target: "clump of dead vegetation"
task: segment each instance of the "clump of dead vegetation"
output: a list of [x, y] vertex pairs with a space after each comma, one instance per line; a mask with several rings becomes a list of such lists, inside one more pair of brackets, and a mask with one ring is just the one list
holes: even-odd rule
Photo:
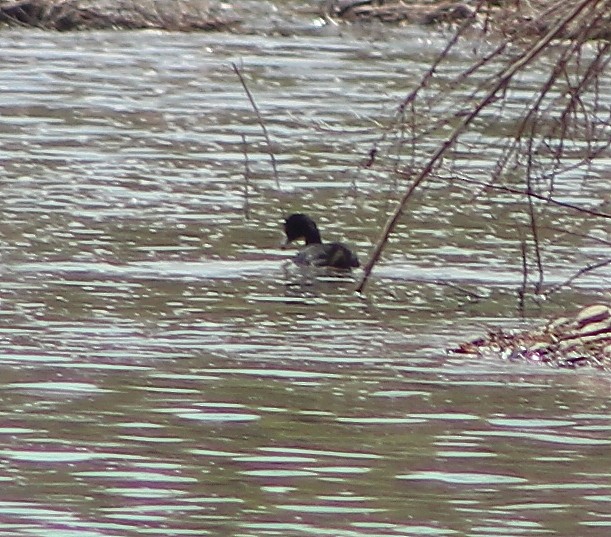
[[0, 0], [0, 23], [16, 26], [36, 27], [42, 29], [63, 31], [101, 29], [160, 29], [172, 31], [221, 30], [235, 24], [237, 20], [211, 4], [202, 0], [21, 0]]
[[611, 308], [603, 303], [586, 307], [568, 317], [558, 318], [539, 327], [521, 332], [507, 332], [501, 329], [490, 330], [486, 336], [459, 345], [453, 352], [459, 354], [467, 354], [485, 357], [489, 355], [498, 356], [511, 361], [524, 361], [566, 368], [574, 368], [587, 366], [599, 369], [611, 370]]

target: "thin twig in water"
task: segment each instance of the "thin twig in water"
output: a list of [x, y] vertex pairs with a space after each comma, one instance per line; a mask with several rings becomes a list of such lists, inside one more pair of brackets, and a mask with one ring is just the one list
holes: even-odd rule
[[541, 195], [534, 192], [528, 192], [525, 190], [502, 185], [497, 185], [490, 183], [463, 177], [455, 177], [454, 179], [465, 183], [479, 186], [485, 189], [500, 191], [523, 196], [527, 196], [561, 207], [574, 210], [581, 213], [593, 216], [607, 219], [611, 219], [611, 213], [607, 213], [583, 207], [570, 203], [557, 200], [546, 195]]
[[521, 236], [520, 246], [521, 248], [522, 272], [522, 282], [521, 287], [518, 291], [519, 305], [519, 310], [522, 316], [524, 315], [525, 309], [525, 299], [526, 289], [528, 281], [528, 272], [527, 251], [526, 242], [523, 236]]
[[239, 68], [235, 62], [231, 62], [232, 67], [239, 79], [250, 102], [257, 117], [258, 122], [262, 129], [268, 148], [277, 188], [279, 189], [280, 185], [276, 162], [270, 138], [267, 129], [254, 99]]
[[250, 172], [248, 152], [248, 148], [246, 138], [246, 137], [243, 133], [241, 136], [242, 140], [242, 144], [244, 157], [244, 211], [245, 219], [250, 219], [249, 200], [249, 184]]
[[605, 259], [605, 260], [583, 267], [577, 271], [563, 282], [554, 286], [550, 288], [544, 293], [546, 297], [550, 296], [551, 294], [568, 285], [581, 276], [596, 269], [611, 265], [611, 259]]
[[532, 194], [534, 190], [532, 185], [533, 163], [533, 141], [534, 131], [528, 140], [527, 144], [528, 148], [527, 153], [526, 180], [526, 190], [528, 205], [528, 213], [533, 244], [537, 269], [539, 278], [535, 286], [535, 293], [539, 293], [543, 284], [544, 274], [541, 253], [538, 228], [537, 217], [533, 200]]

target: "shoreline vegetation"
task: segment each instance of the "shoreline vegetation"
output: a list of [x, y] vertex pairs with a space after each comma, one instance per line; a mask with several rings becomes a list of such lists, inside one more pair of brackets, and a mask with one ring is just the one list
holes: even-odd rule
[[[467, 0], [463, 1], [443, 0], [332, 0], [326, 3], [327, 16], [349, 21], [370, 21], [375, 20], [395, 24], [442, 25], [456, 26], [466, 24], [483, 33], [510, 36], [540, 36], [550, 31], [559, 15], [568, 11], [572, 3], [560, 0]], [[606, 19], [590, 29], [589, 39], [611, 39], [611, 13], [608, 13]], [[571, 38], [579, 33], [579, 27], [569, 26], [560, 38]]]
[[[15, 27], [29, 27], [48, 30], [69, 31], [111, 29], [120, 30], [153, 29], [182, 32], [231, 30], [239, 33], [241, 24], [249, 17], [247, 4], [200, 0], [0, 0], [0, 24]], [[379, 22], [396, 25], [415, 24], [427, 26], [451, 26], [468, 25], [483, 33], [510, 36], [539, 36], [549, 31], [560, 14], [572, 4], [562, 0], [320, 0], [314, 5], [304, 2], [305, 6], [296, 8], [334, 24]], [[600, 23], [590, 28], [590, 39], [611, 39], [611, 12]], [[570, 38], [580, 30], [576, 27], [567, 27], [561, 38]]]
[[12, 27], [21, 27], [60, 31], [105, 30], [135, 30], [152, 29], [183, 32], [228, 30], [238, 24], [240, 19], [227, 13], [225, 9], [212, 3], [195, 0], [171, 0], [165, 1], [143, 0], [0, 0], [0, 24]]

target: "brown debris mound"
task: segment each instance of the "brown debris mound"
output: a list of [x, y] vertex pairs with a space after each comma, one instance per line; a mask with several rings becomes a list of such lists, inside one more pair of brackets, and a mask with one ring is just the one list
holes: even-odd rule
[[23, 26], [62, 31], [97, 29], [160, 29], [174, 31], [216, 30], [225, 28], [237, 22], [212, 8], [203, 0], [167, 0], [163, 1], [143, 0], [0, 0], [0, 23], [17, 26]]
[[485, 337], [461, 344], [458, 348], [452, 349], [454, 353], [484, 356], [498, 356], [510, 360], [523, 360], [548, 364], [553, 366], [574, 368], [581, 366], [590, 366], [611, 371], [611, 307], [603, 304], [596, 304], [582, 309], [575, 315], [569, 318], [559, 318], [539, 328], [517, 333], [508, 333], [499, 329], [489, 332]]

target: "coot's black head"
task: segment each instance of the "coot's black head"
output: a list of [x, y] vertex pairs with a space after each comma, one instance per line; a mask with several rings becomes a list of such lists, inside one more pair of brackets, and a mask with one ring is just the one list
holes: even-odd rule
[[287, 244], [293, 241], [303, 238], [307, 244], [321, 244], [321, 238], [316, 223], [307, 215], [300, 213], [296, 213], [289, 216], [285, 219], [284, 226], [285, 233], [287, 238], [286, 242]]

